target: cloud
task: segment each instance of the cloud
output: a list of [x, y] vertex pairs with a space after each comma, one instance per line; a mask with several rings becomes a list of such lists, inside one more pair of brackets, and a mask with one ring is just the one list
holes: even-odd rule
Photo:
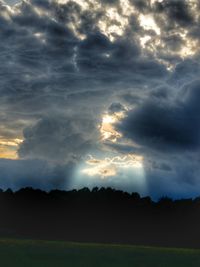
[[167, 16], [166, 21], [168, 23], [176, 23], [184, 27], [189, 27], [193, 23], [194, 19], [192, 15], [192, 11], [190, 9], [190, 4], [186, 2], [188, 1], [183, 0], [183, 1], [176, 0], [172, 1], [166, 0], [167, 1], [156, 2], [155, 5], [156, 12], [158, 12], [162, 14], [164, 13]]
[[[180, 161], [180, 154], [183, 158], [183, 164], [187, 166], [187, 171], [192, 168], [186, 163], [186, 153], [194, 153], [196, 161], [199, 148], [199, 121], [198, 117], [199, 81], [195, 81], [200, 74], [199, 59], [199, 8], [198, 1], [139, 1], [135, 0], [63, 1], [51, 1], [27, 0], [10, 7], [4, 1], [0, 1], [0, 22], [1, 26], [0, 41], [0, 136], [1, 140], [23, 139], [18, 148], [19, 158], [15, 165], [35, 160], [44, 161], [48, 164], [65, 165], [72, 161], [78, 164], [89, 152], [102, 156], [113, 151], [122, 155], [133, 152], [145, 157], [144, 165], [147, 177], [160, 176], [167, 178], [175, 171], [174, 178], [177, 182], [181, 167], [169, 160], [170, 153], [176, 154], [175, 161]], [[127, 115], [117, 126], [124, 136], [115, 143], [102, 142], [99, 129], [103, 114], [122, 111]], [[31, 179], [34, 185], [43, 185], [45, 174], [40, 179]], [[16, 169], [12, 160], [6, 162], [11, 168]], [[170, 189], [173, 182], [169, 179]], [[147, 163], [151, 156], [151, 163]], [[192, 175], [196, 177], [198, 172]]]
[[200, 81], [195, 81], [183, 88], [180, 95], [173, 102], [163, 101], [159, 99], [149, 99], [143, 103], [143, 104], [132, 110], [127, 112], [127, 117], [118, 124], [118, 130], [120, 130], [125, 137], [129, 138], [138, 144], [151, 149], [168, 151], [191, 150], [195, 151], [199, 149], [200, 141], [199, 135], [200, 131], [200, 127], [199, 114], [200, 110], [199, 106], [200, 92]]
[[[152, 58], [142, 57], [141, 49], [137, 39], [129, 38], [125, 30], [122, 37], [115, 34], [115, 39], [111, 40], [107, 32], [103, 31], [100, 21], [104, 24], [108, 22], [107, 12], [103, 6], [96, 9], [92, 4], [90, 8], [81, 7], [81, 4], [72, 1], [62, 4], [57, 1], [41, 1], [31, 0], [20, 3], [12, 8], [1, 2], [0, 20], [2, 25], [0, 50], [1, 62], [0, 70], [1, 76], [0, 82], [1, 106], [2, 127], [0, 131], [1, 138], [6, 138], [11, 135], [15, 138], [24, 139], [24, 143], [20, 146], [19, 153], [21, 157], [55, 158], [54, 153], [58, 159], [67, 158], [73, 151], [79, 155], [88, 149], [84, 149], [86, 142], [95, 143], [98, 138], [98, 133], [87, 139], [86, 134], [95, 131], [105, 108], [114, 101], [114, 95], [134, 86], [146, 84], [150, 85], [159, 83], [157, 77], [164, 77], [168, 75], [164, 66]], [[48, 129], [43, 142], [38, 129], [48, 121], [57, 127], [61, 136], [54, 134], [48, 138]], [[63, 117], [66, 125], [74, 125], [74, 118], [81, 114], [79, 120], [76, 119], [76, 127], [81, 129], [75, 131], [69, 139], [68, 130], [63, 124]], [[120, 16], [124, 18], [124, 11], [117, 10]], [[113, 20], [112, 24], [116, 26], [121, 22]], [[71, 141], [72, 136], [77, 138], [77, 142]], [[122, 4], [112, 1], [112, 6]], [[83, 129], [82, 124], [89, 126]], [[66, 137], [62, 136], [66, 130]], [[87, 123], [88, 117], [92, 117]]]
[[[53, 160], [59, 162], [64, 162], [77, 159], [84, 155], [88, 151], [95, 145], [91, 142], [95, 140], [92, 137], [92, 133], [95, 132], [95, 125], [93, 125], [93, 121], [88, 119], [84, 119], [80, 117], [76, 118], [74, 116], [73, 120], [67, 118], [60, 115], [61, 116], [52, 116], [43, 118], [38, 121], [35, 125], [25, 128], [24, 133], [24, 140], [20, 147], [18, 152], [20, 157], [25, 158], [37, 158]], [[87, 132], [89, 128], [91, 132]]]
[[[148, 193], [156, 199], [162, 196], [166, 195], [174, 197], [182, 197], [197, 196], [199, 193], [198, 189], [200, 183], [199, 176], [200, 172], [199, 165], [200, 133], [199, 107], [200, 93], [200, 84], [199, 79], [184, 85], [180, 88], [176, 88], [176, 94], [173, 93], [174, 89], [169, 87], [163, 87], [153, 90], [143, 101], [139, 103], [132, 109], [127, 111], [123, 119], [115, 124], [116, 130], [120, 132], [123, 137], [120, 144], [113, 144], [111, 147], [117, 151], [141, 154], [144, 158], [144, 167]], [[129, 140], [129, 146], [127, 141], [125, 140]]]
[[12, 6], [13, 5], [19, 2], [19, 0], [5, 0], [5, 4], [6, 2], [7, 4]]
[[125, 108], [121, 103], [117, 102], [118, 103], [112, 103], [108, 109], [109, 113], [112, 114], [118, 112], [124, 112], [126, 109]]
[[49, 190], [54, 188], [61, 189], [69, 189], [71, 179], [73, 175], [73, 168], [74, 168], [73, 164], [68, 164], [63, 165], [59, 164], [54, 164], [46, 161], [38, 160], [18, 160], [0, 159], [0, 188], [5, 189], [10, 188], [14, 190], [24, 187], [30, 187], [39, 188], [45, 190]]

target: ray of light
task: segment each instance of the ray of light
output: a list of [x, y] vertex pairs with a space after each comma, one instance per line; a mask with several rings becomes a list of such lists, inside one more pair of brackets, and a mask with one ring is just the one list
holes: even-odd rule
[[102, 178], [104, 178], [108, 176], [115, 176], [121, 168], [142, 168], [142, 164], [143, 158], [140, 156], [128, 154], [128, 155], [123, 156], [107, 157], [103, 159], [97, 159], [90, 155], [88, 160], [86, 161], [86, 165], [90, 166], [85, 168], [81, 171], [84, 173], [90, 176], [99, 176]]
[[74, 178], [71, 184], [71, 188], [79, 189], [83, 187], [87, 187], [91, 189], [95, 187], [113, 187], [116, 189], [124, 190], [132, 192], [132, 191], [136, 191], [143, 195], [147, 194], [147, 189], [146, 178], [144, 169], [143, 164], [143, 159], [141, 156], [130, 154], [122, 156], [111, 156], [106, 158], [90, 156], [88, 160], [77, 168], [75, 173]]

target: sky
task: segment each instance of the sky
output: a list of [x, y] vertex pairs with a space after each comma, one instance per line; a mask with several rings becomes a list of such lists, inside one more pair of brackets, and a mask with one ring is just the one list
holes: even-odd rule
[[4, 1], [0, 0], [0, 155], [0, 188], [11, 188], [15, 190], [28, 186], [48, 190], [55, 188], [65, 190], [86, 187], [110, 187], [131, 192], [138, 192], [143, 196], [149, 195], [155, 199], [165, 195], [173, 198], [194, 197], [200, 195], [200, 55], [200, 2], [196, 0], [93, 0], [28, 0], [22, 1], [12, 0]]

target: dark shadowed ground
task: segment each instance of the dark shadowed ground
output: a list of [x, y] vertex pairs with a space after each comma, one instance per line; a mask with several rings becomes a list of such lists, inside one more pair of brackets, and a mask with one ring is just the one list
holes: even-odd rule
[[182, 249], [175, 249], [140, 247], [117, 245], [88, 244], [42, 241], [24, 240], [0, 239], [0, 266], [7, 267], [62, 267], [66, 266], [73, 267], [79, 267], [83, 266], [90, 267], [155, 267], [196, 267], [200, 266], [200, 250]]
[[148, 197], [142, 198], [136, 193], [130, 194], [108, 188], [95, 189], [91, 191], [86, 188], [78, 191], [74, 190], [68, 192], [55, 190], [48, 193], [38, 190], [27, 188], [14, 193], [9, 190], [5, 192], [0, 192], [0, 236], [6, 238], [23, 238], [49, 240], [60, 240], [74, 242], [125, 244], [162, 247], [200, 248], [200, 199], [187, 199], [174, 201], [168, 198], [163, 198], [158, 202], [154, 202]]

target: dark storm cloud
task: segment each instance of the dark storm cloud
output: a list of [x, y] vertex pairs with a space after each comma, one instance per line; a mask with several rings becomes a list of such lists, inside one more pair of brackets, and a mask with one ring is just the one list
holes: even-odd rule
[[72, 121], [68, 118], [61, 116], [51, 116], [40, 119], [35, 125], [25, 128], [24, 133], [24, 142], [20, 145], [19, 152], [20, 157], [24, 158], [38, 158], [54, 160], [60, 162], [68, 160], [76, 160], [81, 157], [85, 153], [95, 146], [90, 142], [95, 140], [91, 139], [92, 133], [87, 132], [88, 129], [95, 129], [96, 128], [92, 120], [88, 119], [81, 118], [81, 114], [78, 118], [74, 117]]
[[114, 5], [119, 3], [119, 0], [102, 0], [100, 1], [104, 4], [107, 4]]
[[151, 4], [149, 0], [130, 0], [130, 1], [140, 12], [145, 13], [150, 11], [151, 9]]
[[5, 4], [6, 3], [9, 5], [13, 5], [19, 2], [19, 0], [5, 0]]
[[149, 82], [151, 82], [159, 76], [164, 78], [167, 74], [165, 67], [153, 60], [148, 60], [140, 56], [140, 52], [141, 53], [140, 49], [134, 41], [128, 42], [126, 36], [119, 38], [113, 43], [104, 35], [102, 33], [96, 32], [88, 35], [86, 39], [80, 43], [78, 47], [77, 58], [77, 63], [79, 68], [82, 73], [86, 75], [89, 73], [91, 78], [92, 76], [104, 86], [110, 86], [111, 83], [117, 89], [123, 85], [128, 87], [141, 82], [142, 78], [149, 78]]
[[[81, 21], [81, 25], [76, 31], [84, 32], [83, 27], [86, 27], [84, 13], [77, 4], [70, 2], [65, 5], [60, 5], [53, 2], [44, 5], [35, 1], [30, 2], [24, 2], [18, 8], [18, 12], [12, 14], [7, 11], [8, 20], [2, 17], [4, 22], [1, 34], [1, 60], [6, 63], [2, 67], [2, 73], [4, 78], [1, 82], [1, 87], [6, 96], [10, 94], [10, 102], [17, 93], [18, 98], [23, 97], [25, 101], [31, 95], [36, 95], [56, 93], [60, 93], [67, 94], [71, 89], [75, 90], [88, 89], [88, 85], [93, 90], [103, 85], [108, 87], [116, 85], [118, 88], [123, 83], [130, 87], [130, 82], [137, 83], [145, 76], [152, 80], [160, 76], [166, 75], [165, 67], [155, 61], [145, 59], [140, 57], [140, 47], [132, 40], [127, 42], [127, 36], [119, 38], [113, 43], [96, 27], [87, 32], [84, 40], [80, 40], [66, 23], [75, 23], [74, 13]], [[97, 23], [97, 18], [86, 23], [90, 25]], [[41, 16], [38, 12], [43, 12], [43, 10], [48, 12]]]
[[129, 92], [125, 93], [120, 96], [121, 100], [127, 104], [130, 104], [131, 106], [139, 104], [142, 100], [141, 97], [136, 94], [134, 94], [130, 93], [132, 92], [128, 93]]
[[125, 111], [125, 110], [124, 106], [120, 103], [119, 102], [117, 103], [112, 103], [108, 109], [109, 113], [111, 113], [112, 115], [112, 113]]
[[166, 14], [167, 16], [167, 22], [172, 23], [176, 23], [182, 26], [189, 27], [193, 22], [193, 18], [192, 14], [190, 10], [190, 5], [185, 0], [179, 1], [181, 0], [174, 0], [172, 1], [166, 0], [164, 1], [155, 3], [155, 11], [162, 14]]
[[[99, 20], [104, 17], [105, 9], [95, 12], [88, 10], [82, 10], [80, 5], [71, 1], [65, 4], [59, 4], [55, 1], [39, 1], [34, 0], [24, 2], [15, 7], [12, 12], [2, 1], [0, 10], [1, 30], [0, 59], [1, 57], [0, 76], [1, 106], [7, 114], [13, 114], [13, 121], [21, 121], [22, 117], [32, 125], [39, 119], [58, 111], [73, 119], [75, 106], [77, 110], [76, 113], [82, 112], [87, 105], [86, 118], [89, 109], [96, 105], [96, 118], [100, 115], [97, 113], [102, 111], [109, 101], [107, 96], [112, 94], [117, 90], [123, 90], [132, 87], [136, 84], [149, 84], [159, 83], [157, 77], [165, 77], [167, 73], [164, 66], [153, 59], [142, 57], [138, 41], [131, 39], [126, 35], [117, 38], [114, 42], [101, 32], [97, 24]], [[79, 38], [79, 34], [85, 34], [83, 40]], [[99, 98], [104, 105], [100, 107]], [[73, 31], [72, 23], [77, 31]], [[94, 130], [88, 128], [86, 132]], [[12, 115], [8, 116], [12, 121]], [[73, 96], [78, 96], [76, 100]], [[93, 99], [91, 104], [90, 98]]]
[[168, 151], [175, 150], [173, 151], [182, 150], [193, 150], [195, 151], [199, 149], [200, 141], [200, 116], [199, 118], [200, 110], [199, 104], [200, 98], [200, 81], [195, 81], [183, 88], [178, 98], [173, 103], [165, 101], [154, 99], [151, 98], [135, 109], [128, 112], [126, 118], [118, 125], [118, 129], [123, 133], [125, 137], [130, 138], [135, 142], [148, 148]]
[[60, 164], [54, 164], [46, 161], [38, 160], [18, 160], [0, 159], [0, 188], [5, 189], [10, 188], [16, 190], [22, 187], [29, 187], [31, 186], [35, 188], [40, 188], [45, 190], [49, 190], [55, 188], [62, 189], [66, 189], [70, 186], [70, 182], [73, 174], [74, 165], [69, 163], [64, 165]]
[[167, 48], [174, 51], [176, 51], [180, 50], [183, 44], [183, 41], [179, 34], [170, 34], [172, 35], [164, 36], [162, 39]]
[[162, 99], [166, 99], [169, 98], [170, 94], [171, 94], [171, 90], [170, 90], [171, 88], [166, 86], [163, 86], [156, 88], [156, 90], [154, 90], [151, 92], [151, 96], [162, 100]]
[[[155, 158], [151, 158], [151, 162], [147, 163], [145, 167], [147, 175], [146, 180], [148, 185], [147, 186], [150, 194], [156, 199], [160, 198], [162, 196], [169, 196], [179, 198], [186, 197], [194, 197], [199, 195], [199, 191], [200, 181], [199, 177], [200, 173], [198, 165], [199, 165], [198, 157], [195, 154], [191, 155], [185, 154], [181, 154], [177, 156], [173, 156], [172, 154], [168, 157], [163, 158], [164, 151], [163, 154], [159, 154], [160, 158], [156, 157]], [[153, 163], [152, 160], [156, 160]]]
[[[199, 42], [199, 17], [197, 8], [185, 1], [164, 1], [153, 4], [149, 1], [131, 0], [128, 8], [124, 10], [125, 2], [118, 0], [99, 0], [98, 5], [88, 1], [84, 2], [84, 7], [77, 2], [70, 1], [62, 4], [57, 1], [49, 1], [29, 0], [10, 8], [2, 1], [0, 1], [0, 108], [0, 138], [23, 138], [18, 153], [21, 160], [0, 162], [0, 169], [6, 178], [5, 187], [13, 184], [17, 187], [34, 184], [46, 188], [53, 187], [57, 180], [60, 187], [64, 186], [66, 177], [63, 173], [71, 168], [66, 162], [76, 162], [92, 150], [102, 152], [98, 127], [103, 113], [123, 111], [128, 107], [127, 117], [118, 126], [123, 135], [140, 145], [131, 147], [126, 138], [124, 142], [107, 145], [107, 149], [113, 149], [123, 154], [134, 153], [144, 156], [144, 166], [149, 183], [150, 192], [154, 194], [155, 183], [160, 184], [160, 194], [163, 190], [181, 182], [189, 184], [189, 178], [181, 178], [180, 161], [185, 167], [185, 173], [189, 173], [192, 168], [183, 152], [188, 151], [198, 154], [199, 146], [199, 82], [194, 82], [200, 73], [198, 52]], [[159, 29], [144, 27], [140, 24], [141, 14], [152, 18]], [[188, 45], [190, 58], [182, 52], [183, 47]], [[38, 172], [30, 167], [34, 158], [39, 160], [32, 165], [38, 166]], [[170, 151], [177, 152], [173, 162], [169, 159]], [[197, 172], [192, 174], [193, 184], [197, 183]], [[146, 44], [142, 45], [142, 38], [150, 37]], [[127, 14], [134, 7], [134, 14]], [[163, 177], [163, 182], [158, 180], [159, 175]], [[118, 13], [111, 18], [112, 11]], [[170, 72], [165, 68], [170, 64]], [[148, 21], [148, 17], [144, 17], [144, 21]], [[26, 182], [26, 176], [31, 178]], [[111, 8], [111, 13], [106, 12]], [[151, 158], [151, 163], [146, 163]], [[170, 174], [174, 179], [169, 179]], [[44, 171], [42, 166], [46, 166]]]
[[200, 74], [200, 70], [199, 57], [198, 55], [193, 59], [189, 58], [189, 59], [184, 60], [178, 64], [177, 65], [172, 74], [169, 83], [173, 86], [175, 86], [180, 87], [187, 83], [189, 82], [187, 81], [192, 81], [196, 80], [199, 76]]
[[172, 171], [171, 165], [170, 167], [168, 164], [164, 163], [160, 163], [158, 164], [157, 162], [153, 162], [152, 166], [153, 166], [154, 169], [158, 169], [164, 171]]

